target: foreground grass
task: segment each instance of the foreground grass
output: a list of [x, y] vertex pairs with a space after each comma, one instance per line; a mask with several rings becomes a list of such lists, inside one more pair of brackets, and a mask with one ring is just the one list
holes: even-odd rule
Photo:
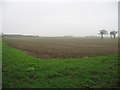
[[26, 54], [21, 51], [14, 48], [12, 48], [3, 43], [3, 88], [105, 88], [111, 88], [118, 87], [118, 74], [117, 67], [118, 59], [117, 55], [105, 56], [91, 58], [73, 59], [56, 59], [44, 60], [35, 58]]

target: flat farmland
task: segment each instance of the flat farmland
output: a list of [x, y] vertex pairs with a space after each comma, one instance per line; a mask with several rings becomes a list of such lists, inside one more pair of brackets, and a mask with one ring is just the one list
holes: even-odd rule
[[[74, 38], [70, 39], [64, 38], [66, 39], [58, 38], [41, 38], [37, 39], [33, 38], [25, 39], [26, 38], [22, 39], [5, 39], [1, 42], [0, 43], [2, 43], [2, 81], [3, 79], [2, 86], [4, 88], [118, 88], [120, 83], [118, 78], [119, 74], [118, 69], [118, 55], [107, 55], [109, 54], [113, 54], [117, 53], [117, 40], [103, 39], [105, 40], [95, 39], [90, 39]], [[101, 47], [100, 50], [101, 48], [104, 52], [100, 54], [102, 55], [106, 54], [106, 56], [98, 56], [94, 57], [90, 57], [91, 55], [96, 56], [94, 55], [95, 49], [98, 54], [97, 47]], [[84, 50], [79, 53], [74, 54], [72, 53], [79, 50]], [[37, 56], [34, 57], [30, 55], [26, 54], [28, 52]], [[45, 56], [47, 52], [51, 53], [48, 53], [49, 57], [46, 58]], [[61, 56], [61, 58], [58, 53], [62, 54], [64, 56]], [[68, 52], [70, 48], [71, 53], [69, 54]], [[57, 48], [58, 46], [62, 48], [62, 49]], [[80, 47], [76, 50], [75, 47]], [[56, 49], [55, 49], [51, 46], [53, 45]], [[88, 55], [90, 53], [89, 58], [85, 58], [89, 56]], [[45, 59], [38, 59], [40, 58], [44, 58]], [[89, 46], [90, 48], [85, 48]], [[94, 49], [92, 51], [92, 48], [96, 48]], [[86, 57], [84, 58], [79, 58], [81, 57]], [[19, 50], [17, 49], [15, 48], [19, 48]], [[52, 49], [54, 50], [52, 53]], [[91, 54], [90, 52], [89, 50], [91, 50]], [[55, 57], [55, 56], [59, 56], [59, 57]], [[64, 59], [60, 59], [62, 58], [66, 58]], [[86, 53], [86, 55], [83, 54]], [[71, 58], [73, 59], [68, 59]]]
[[118, 39], [115, 39], [105, 38], [101, 40], [100, 38], [13, 38], [9, 39], [4, 39], [7, 43], [9, 45], [13, 47], [21, 50], [28, 54], [33, 56], [36, 57], [43, 59], [54, 59], [75, 58], [85, 58], [97, 56], [101, 56], [117, 54], [118, 52]]

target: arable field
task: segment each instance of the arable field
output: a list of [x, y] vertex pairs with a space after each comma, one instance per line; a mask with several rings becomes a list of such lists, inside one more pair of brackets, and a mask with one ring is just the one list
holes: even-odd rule
[[[78, 59], [50, 59], [46, 60], [33, 57], [27, 54], [22, 51], [11, 47], [6, 44], [6, 42], [3, 42], [3, 44], [2, 51], [3, 49], [2, 58], [2, 80], [3, 80], [2, 84], [3, 88], [117, 88], [118, 86], [119, 81], [118, 80], [118, 55], [99, 56], [95, 57], [86, 58]], [[28, 44], [25, 42], [28, 41], [28, 43], [33, 43], [33, 41], [35, 46], [35, 41], [37, 44], [37, 41], [32, 40], [31, 42], [29, 41], [31, 40], [20, 40], [20, 39], [17, 41], [16, 39], [14, 40], [10, 40], [11, 44], [12, 43], [14, 42], [13, 46], [14, 45], [19, 45], [17, 44], [18, 43], [20, 44], [21, 46], [23, 41], [26, 43], [22, 45]], [[44, 41], [42, 42], [45, 42], [44, 44], [48, 42]], [[15, 43], [15, 41], [18, 42], [15, 44]], [[38, 45], [42, 45], [42, 43], [41, 44]], [[106, 43], [105, 43], [105, 44], [109, 45]], [[110, 43], [113, 41], [109, 42]], [[72, 44], [75, 45], [77, 44]]]
[[41, 58], [44, 59], [56, 59], [73, 58], [85, 58], [97, 56], [110, 55], [119, 53], [118, 52], [118, 41], [117, 39], [113, 40], [115, 39], [106, 38], [101, 40], [100, 38], [16, 38], [12, 39], [6, 39], [4, 40], [8, 43], [7, 44], [15, 48], [21, 49], [22, 50], [26, 53], [35, 57]]

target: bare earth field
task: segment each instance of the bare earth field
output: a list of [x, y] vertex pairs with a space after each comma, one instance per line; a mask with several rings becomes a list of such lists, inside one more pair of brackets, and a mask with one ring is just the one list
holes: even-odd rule
[[26, 53], [35, 57], [41, 58], [44, 59], [54, 59], [59, 58], [57, 59], [70, 58], [85, 58], [97, 56], [110, 55], [119, 53], [118, 52], [118, 40], [116, 39], [105, 38], [101, 40], [100, 38], [13, 38], [9, 39], [5, 39], [5, 40], [7, 43], [7, 44], [15, 48], [21, 49], [22, 50]]

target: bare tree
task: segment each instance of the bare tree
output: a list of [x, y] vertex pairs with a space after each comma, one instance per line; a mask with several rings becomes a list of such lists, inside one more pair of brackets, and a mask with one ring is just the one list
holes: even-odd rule
[[110, 35], [111, 39], [113, 34], [111, 30]]
[[117, 31], [112, 31], [111, 30], [110, 35], [112, 39], [112, 35], [113, 36], [115, 40], [116, 34], [119, 32]]
[[99, 33], [101, 35], [101, 39], [103, 39], [103, 35], [105, 35], [109, 33], [105, 30], [100, 30]]

